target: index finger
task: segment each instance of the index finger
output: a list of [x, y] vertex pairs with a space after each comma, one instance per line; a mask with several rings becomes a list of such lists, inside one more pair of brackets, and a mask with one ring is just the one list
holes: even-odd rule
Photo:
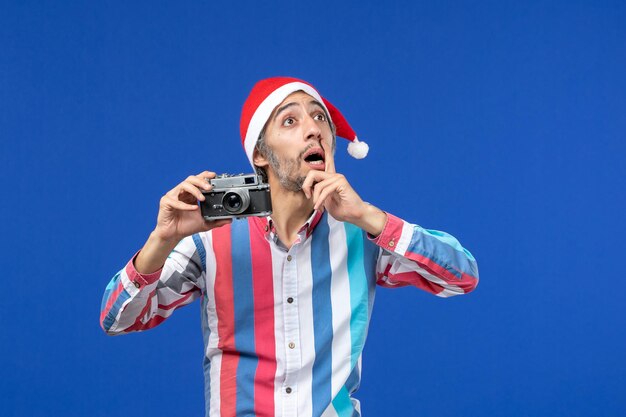
[[217, 173], [206, 170], [208, 171], [204, 171], [196, 176], [197, 177], [205, 179], [211, 179], [216, 177], [216, 174]]
[[331, 146], [326, 143], [326, 141], [322, 141], [321, 144], [325, 154], [325, 172], [333, 174], [336, 173], [334, 158], [334, 154]]

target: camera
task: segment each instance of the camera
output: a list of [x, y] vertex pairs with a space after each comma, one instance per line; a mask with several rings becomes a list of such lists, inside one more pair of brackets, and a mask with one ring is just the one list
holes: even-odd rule
[[255, 174], [242, 174], [236, 175], [222, 174], [209, 181], [213, 188], [209, 191], [201, 191], [206, 199], [200, 202], [202, 216], [208, 221], [231, 218], [241, 218], [251, 216], [266, 216], [272, 213], [269, 184], [262, 182], [261, 177]]

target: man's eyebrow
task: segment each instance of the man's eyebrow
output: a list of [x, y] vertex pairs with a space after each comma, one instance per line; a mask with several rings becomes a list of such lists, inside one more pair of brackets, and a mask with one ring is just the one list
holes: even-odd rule
[[318, 101], [314, 99], [310, 101], [309, 104], [315, 105], [319, 107], [323, 110], [325, 110], [324, 106]]
[[[274, 120], [277, 119], [281, 112], [297, 104], [296, 102], [290, 102], [278, 108], [272, 119]], [[314, 105], [325, 111], [325, 109], [323, 105], [318, 101], [314, 99], [309, 102], [310, 105]]]
[[279, 114], [288, 108], [292, 106], [294, 106], [298, 104], [295, 102], [290, 102], [279, 108], [277, 110], [273, 118], [274, 121], [277, 117], [278, 119]]

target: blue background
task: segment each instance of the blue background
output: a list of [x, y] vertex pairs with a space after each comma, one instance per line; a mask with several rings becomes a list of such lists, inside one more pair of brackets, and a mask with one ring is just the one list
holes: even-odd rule
[[105, 336], [98, 324], [101, 295], [110, 278], [142, 244], [153, 228], [160, 196], [188, 175], [207, 169], [219, 172], [240, 172], [249, 170], [239, 139], [239, 109], [255, 81], [269, 76], [290, 75], [310, 81], [343, 111], [361, 138], [370, 144], [370, 154], [363, 162], [351, 159], [339, 141], [336, 164], [365, 200], [422, 226], [452, 233], [477, 257], [482, 281], [470, 296], [443, 300], [414, 289], [379, 290], [364, 357], [363, 382], [358, 397], [367, 416], [626, 416], [626, 353], [624, 283], [626, 88], [626, 4], [617, 1], [329, 2], [76, 2], [3, 1], [0, 5], [0, 237], [3, 275], [0, 308], [0, 413], [4, 416], [203, 416], [202, 353], [198, 303], [178, 311], [168, 322], [149, 332], [113, 338]]

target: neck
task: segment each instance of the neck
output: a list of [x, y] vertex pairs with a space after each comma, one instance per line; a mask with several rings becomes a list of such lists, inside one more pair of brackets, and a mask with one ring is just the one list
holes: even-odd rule
[[284, 189], [276, 179], [269, 178], [273, 214], [271, 216], [279, 238], [283, 244], [290, 248], [297, 238], [298, 231], [313, 212], [313, 202], [307, 198], [302, 191], [295, 192]]

